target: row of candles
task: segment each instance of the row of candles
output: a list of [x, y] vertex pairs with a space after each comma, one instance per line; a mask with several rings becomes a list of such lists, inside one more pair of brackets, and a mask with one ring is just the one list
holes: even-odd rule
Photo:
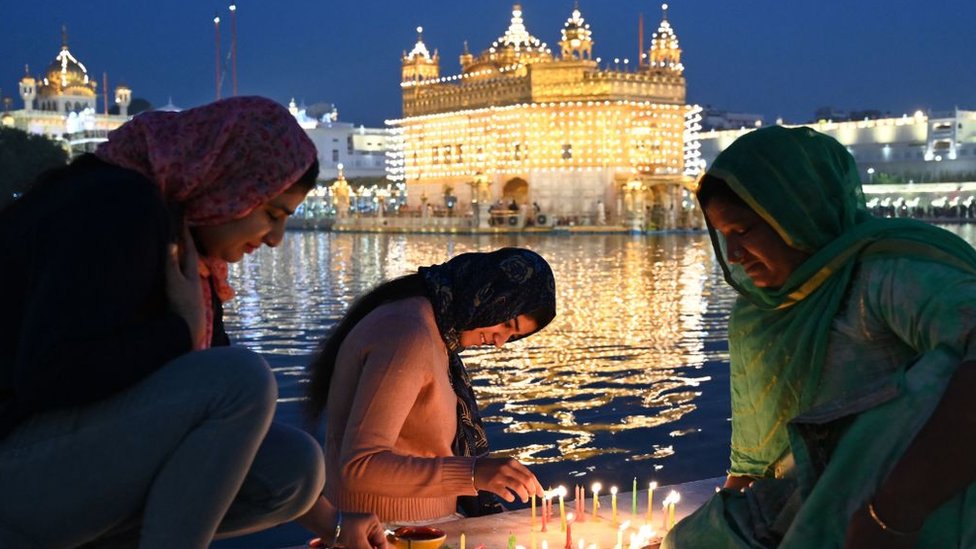
[[[562, 532], [567, 530], [567, 518], [565, 501], [568, 491], [563, 485], [557, 488], [548, 490], [540, 499], [542, 508], [541, 517], [541, 532], [547, 531], [547, 522], [552, 514], [552, 501], [558, 497], [560, 512], [560, 527]], [[680, 494], [672, 489], [662, 503], [662, 528], [667, 531], [673, 526], [675, 518], [675, 506], [680, 500]], [[586, 516], [586, 488], [577, 484], [574, 497], [576, 514], [576, 520], [583, 522]], [[647, 491], [647, 501], [646, 522], [650, 523], [653, 519], [653, 506], [654, 492], [657, 488], [657, 482], [650, 482]], [[599, 494], [602, 489], [601, 483], [594, 483], [591, 487], [593, 500], [592, 513], [594, 520], [600, 520], [598, 513], [600, 507]], [[614, 526], [619, 524], [617, 498], [618, 490], [616, 486], [612, 486], [610, 490], [611, 496], [611, 520]], [[631, 514], [633, 519], [638, 518], [638, 495], [637, 480], [635, 476], [631, 494], [632, 498], [632, 505]], [[534, 531], [536, 525], [536, 496], [531, 496], [531, 526]]]
[[[540, 532], [548, 532], [548, 523], [553, 513], [553, 500], [558, 499], [561, 531], [566, 533], [565, 549], [595, 549], [595, 544], [586, 545], [583, 539], [578, 539], [578, 545], [574, 546], [572, 536], [572, 526], [574, 522], [582, 522], [586, 520], [586, 487], [577, 485], [575, 491], [575, 513], [567, 512], [566, 497], [569, 491], [563, 486], [548, 490], [541, 499], [541, 510], [538, 514], [541, 520]], [[648, 484], [647, 499], [646, 524], [638, 528], [629, 535], [629, 549], [637, 549], [645, 546], [656, 534], [651, 524], [653, 517], [653, 497], [658, 483], [652, 482]], [[619, 524], [617, 498], [618, 488], [614, 486], [610, 488], [611, 500], [611, 521], [613, 526], [617, 527], [617, 535], [615, 549], [624, 549], [624, 536], [631, 527], [630, 519]], [[667, 531], [675, 524], [675, 506], [681, 500], [678, 492], [671, 490], [662, 503], [662, 530]], [[531, 549], [538, 549], [536, 537], [537, 513], [536, 496], [531, 496]], [[599, 510], [601, 506], [599, 496], [602, 486], [599, 482], [591, 486], [593, 500], [592, 509], [592, 520], [600, 521]], [[638, 498], [637, 479], [635, 478], [632, 492], [631, 513], [633, 521], [638, 519]], [[508, 539], [508, 549], [525, 549], [524, 545], [516, 545], [516, 537], [512, 534]], [[465, 533], [460, 535], [460, 549], [466, 549]], [[548, 540], [542, 540], [540, 549], [549, 549]], [[482, 545], [474, 549], [483, 549]]]
[[[651, 526], [645, 525], [629, 534], [629, 544], [626, 549], [640, 549], [646, 546], [655, 536], [655, 532]], [[583, 538], [577, 539], [577, 547], [573, 545], [571, 530], [569, 526], [572, 522], [573, 514], [569, 512], [568, 519], [565, 549], [598, 549], [597, 544], [587, 544]], [[617, 528], [617, 535], [615, 549], [624, 549], [623, 540], [624, 535], [630, 526], [630, 521], [626, 521]], [[513, 534], [508, 537], [507, 549], [526, 549], [523, 545], [516, 545], [516, 538]], [[531, 534], [531, 549], [538, 549], [536, 537], [534, 530]], [[463, 532], [460, 536], [460, 549], [466, 549], [466, 541], [465, 536]], [[541, 549], [549, 549], [548, 539], [541, 540]], [[482, 544], [473, 549], [486, 549]]]

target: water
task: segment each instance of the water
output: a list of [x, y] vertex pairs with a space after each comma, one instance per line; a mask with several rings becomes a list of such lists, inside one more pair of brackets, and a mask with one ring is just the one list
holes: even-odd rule
[[[556, 278], [558, 315], [544, 331], [498, 350], [472, 350], [462, 355], [474, 381], [493, 450], [525, 461], [545, 485], [601, 483], [628, 491], [635, 475], [644, 488], [650, 479], [667, 484], [723, 475], [728, 465], [729, 409], [727, 321], [734, 294], [723, 281], [706, 234], [534, 236], [401, 235], [291, 232], [279, 249], [263, 249], [231, 270], [231, 281], [239, 293], [226, 309], [226, 321], [232, 340], [264, 354], [274, 368], [280, 387], [278, 420], [300, 425], [300, 401], [305, 379], [304, 368], [324, 334], [356, 296], [382, 280], [413, 272], [417, 266], [442, 262], [459, 253], [519, 245], [537, 251], [549, 260]], [[277, 547], [301, 543], [309, 535], [295, 525], [217, 545], [223, 547]], [[970, 242], [976, 241], [976, 224], [947, 227]]]

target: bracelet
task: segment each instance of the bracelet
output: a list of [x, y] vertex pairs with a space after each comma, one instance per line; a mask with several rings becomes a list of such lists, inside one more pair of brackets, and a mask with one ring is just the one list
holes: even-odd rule
[[338, 545], [338, 541], [341, 533], [343, 517], [343, 514], [341, 510], [337, 510], [337, 519], [333, 541], [331, 545], [334, 547]]
[[878, 526], [884, 531], [897, 536], [906, 537], [915, 535], [919, 533], [920, 529], [910, 532], [906, 532], [894, 529], [881, 519], [875, 510], [873, 502], [869, 502], [867, 508], [870, 516], [876, 524]]

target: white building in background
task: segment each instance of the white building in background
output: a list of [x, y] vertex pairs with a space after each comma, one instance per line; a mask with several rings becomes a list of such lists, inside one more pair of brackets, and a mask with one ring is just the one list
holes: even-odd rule
[[764, 117], [759, 114], [734, 112], [712, 108], [710, 105], [703, 108], [701, 125], [704, 130], [736, 130], [744, 128], [752, 128], [761, 127], [764, 122]]
[[[19, 92], [24, 105], [22, 109], [3, 113], [0, 117], [0, 124], [5, 127], [17, 128], [32, 134], [43, 135], [62, 144], [72, 156], [94, 150], [99, 143], [106, 141], [106, 134], [129, 119], [127, 111], [132, 99], [132, 91], [125, 85], [116, 86], [113, 96], [114, 104], [119, 107], [119, 115], [106, 114], [107, 105], [99, 115], [98, 106], [97, 82], [89, 76], [87, 68], [68, 49], [66, 30], [62, 29], [62, 48], [42, 76], [34, 77], [26, 67], [24, 76], [19, 83]], [[106, 104], [109, 100], [106, 94], [102, 98]]]
[[298, 106], [293, 98], [287, 107], [317, 147], [320, 167], [319, 180], [330, 181], [338, 178], [340, 164], [343, 169], [345, 178], [353, 181], [366, 179], [385, 184], [386, 172], [386, 156], [388, 151], [392, 150], [389, 130], [382, 128], [368, 128], [344, 122], [339, 122], [337, 109], [332, 105], [319, 105], [311, 107]]
[[[953, 182], [976, 181], [976, 111], [958, 110], [952, 112], [926, 114], [920, 111], [908, 116], [838, 122], [826, 120], [815, 123], [793, 125], [783, 124], [790, 127], [805, 126], [830, 135], [846, 146], [856, 160], [862, 181], [867, 184]], [[736, 139], [755, 128], [744, 128], [736, 130], [717, 130], [701, 132], [699, 136], [701, 155], [708, 167], [717, 155]]]

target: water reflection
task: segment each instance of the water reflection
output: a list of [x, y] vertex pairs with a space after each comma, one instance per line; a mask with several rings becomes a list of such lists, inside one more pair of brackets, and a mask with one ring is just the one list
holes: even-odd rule
[[267, 355], [277, 371], [285, 416], [296, 417], [304, 374], [302, 368], [326, 331], [356, 296], [382, 280], [413, 272], [417, 266], [442, 262], [457, 254], [512, 245], [528, 247], [547, 257], [556, 276], [558, 316], [547, 330], [501, 349], [475, 349], [464, 354], [484, 411], [486, 426], [494, 448], [557, 475], [599, 470], [604, 475], [627, 477], [635, 470], [664, 469], [681, 480], [721, 474], [727, 464], [728, 412], [725, 324], [733, 295], [722, 282], [706, 236], [700, 234], [651, 237], [596, 235], [567, 237], [344, 234], [295, 232], [277, 250], [264, 250], [233, 268], [231, 275], [239, 296], [227, 307], [227, 323], [235, 340]]

